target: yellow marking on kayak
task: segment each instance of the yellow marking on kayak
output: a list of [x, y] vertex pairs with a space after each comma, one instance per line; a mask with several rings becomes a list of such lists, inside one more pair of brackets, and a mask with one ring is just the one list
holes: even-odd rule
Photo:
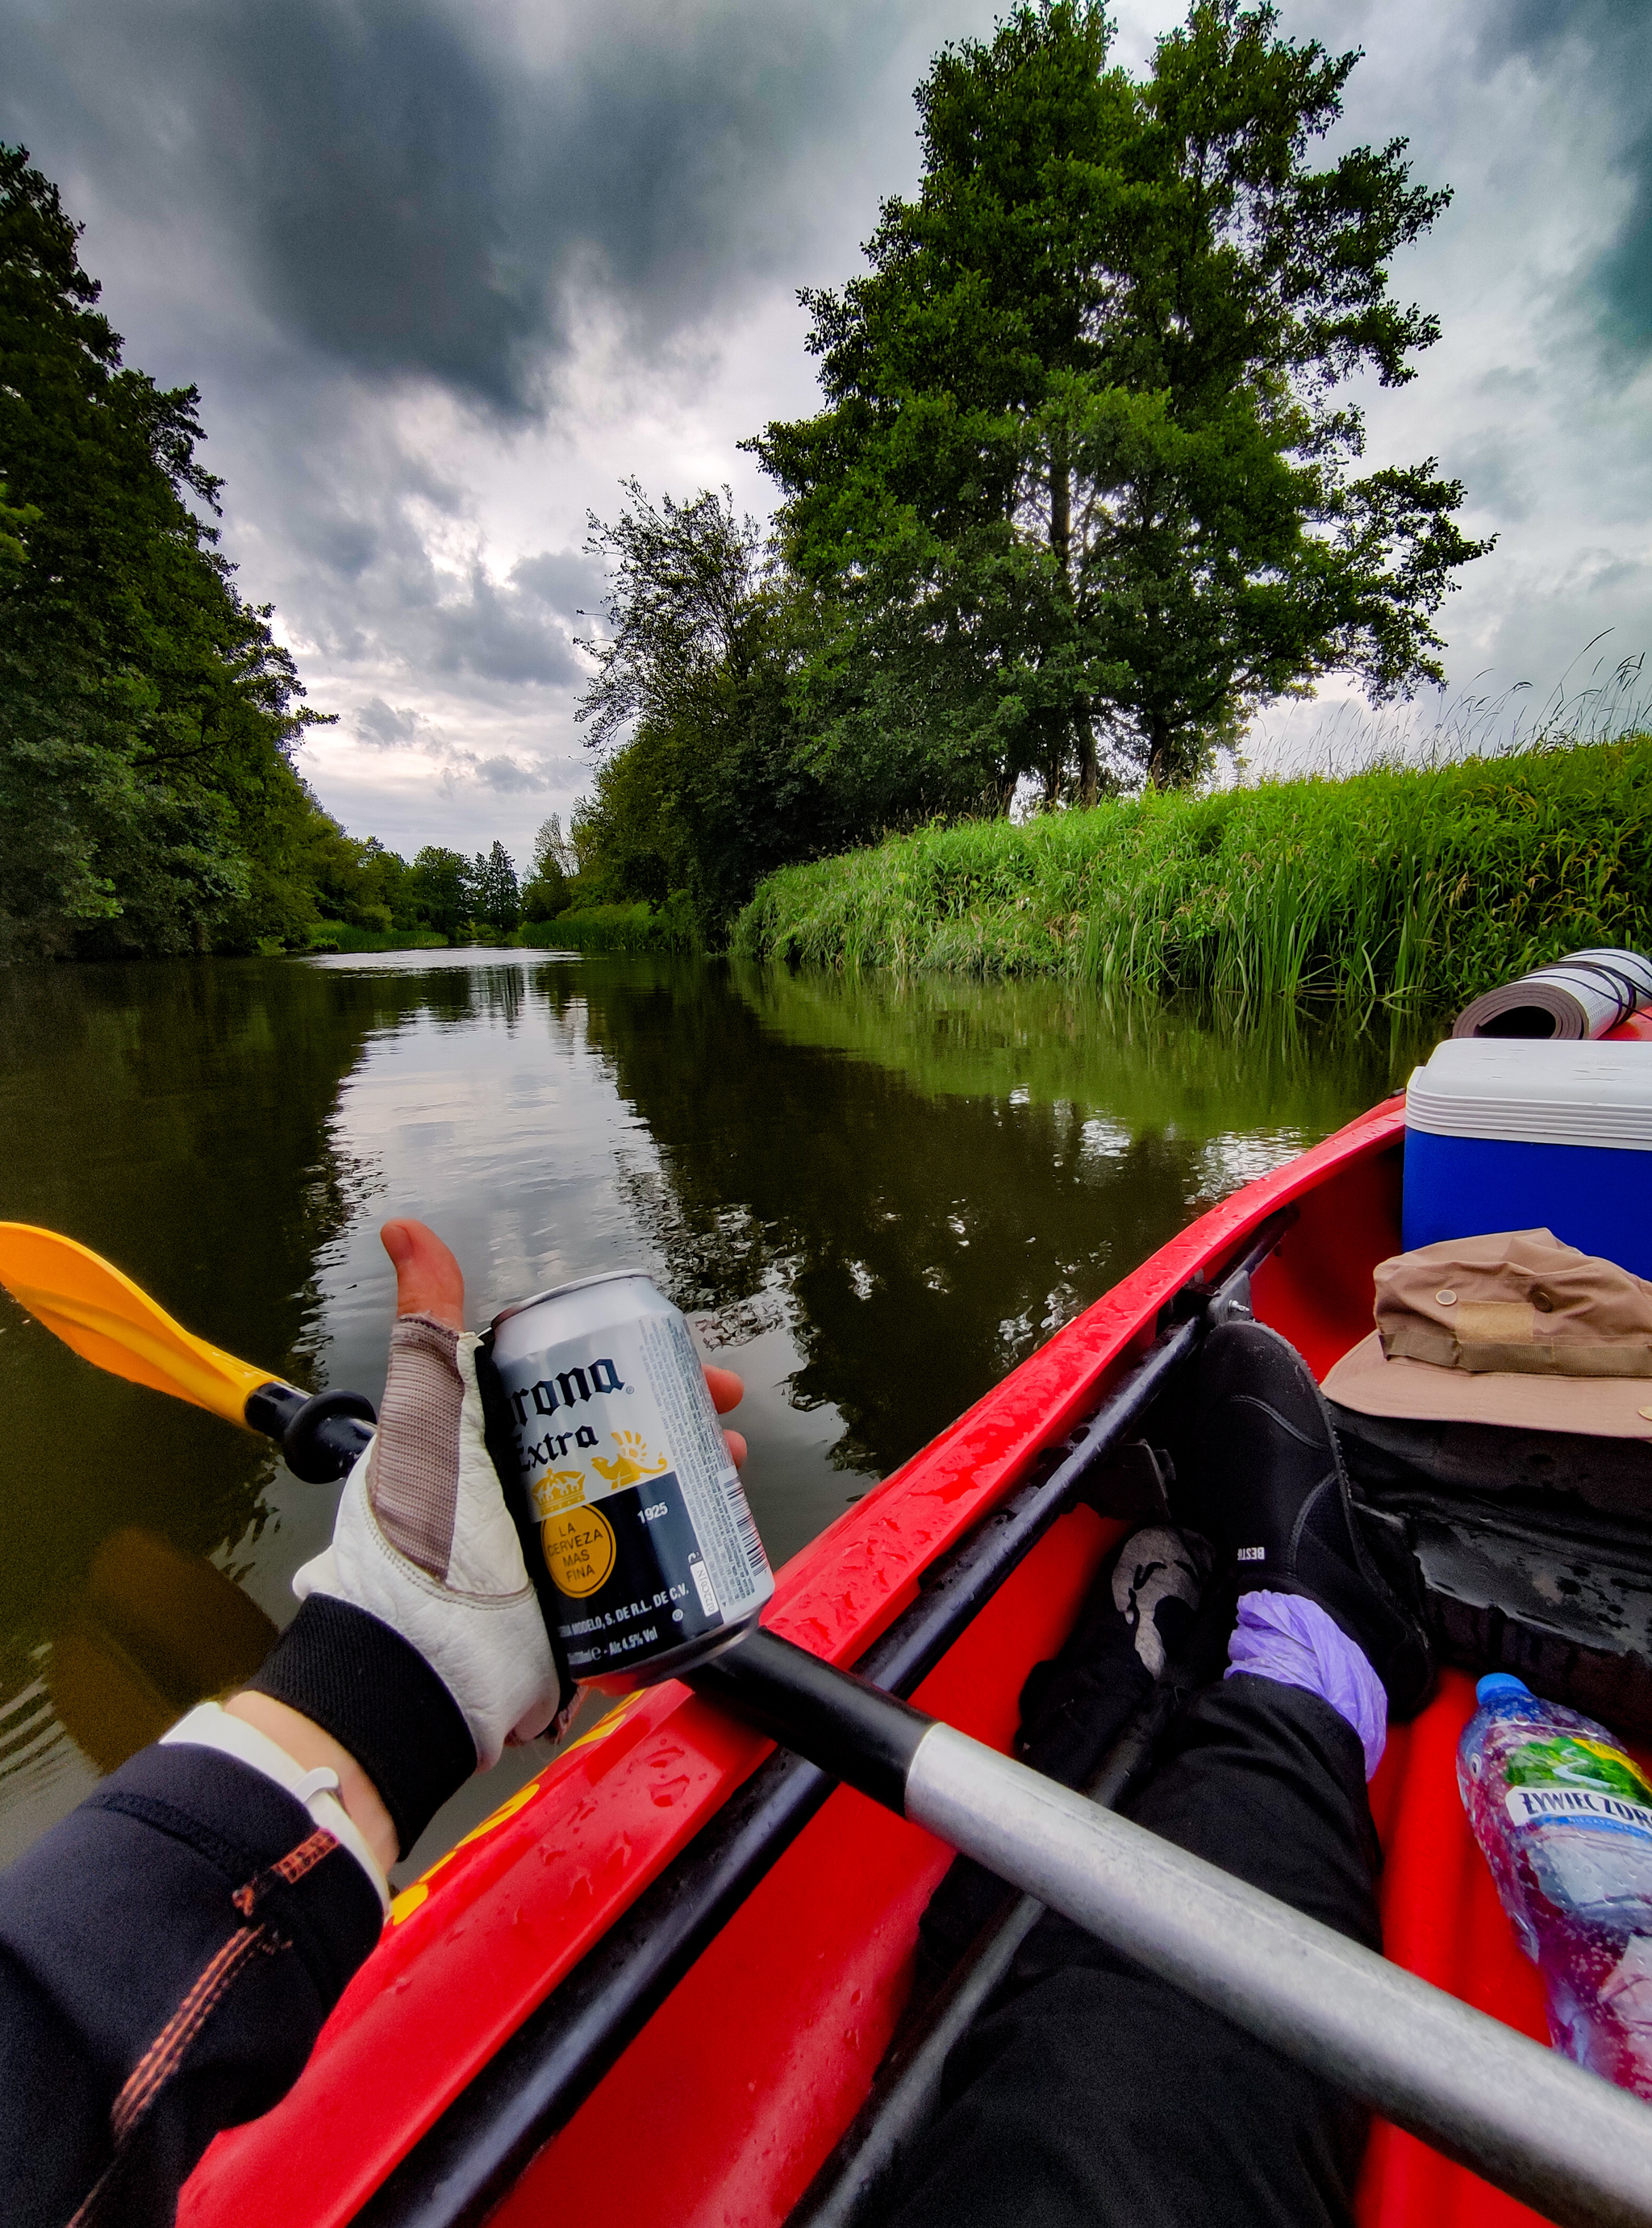
[[[419, 1879], [399, 1893], [391, 1903], [390, 1924], [395, 1926], [416, 1911], [429, 1897], [432, 1878], [462, 1849], [483, 1837], [520, 1811], [541, 1789], [538, 1779], [529, 1782], [434, 1861]], [[590, 1745], [607, 1737], [647, 1696], [640, 1692], [618, 1703], [592, 1728], [559, 1751], [555, 1762], [579, 1748]]]
[[463, 1849], [486, 1836], [523, 1809], [540, 1792], [540, 1782], [535, 1778], [517, 1789], [509, 1798], [457, 1841], [454, 1846], [435, 1860], [420, 1879], [394, 1898], [390, 1911], [390, 1923], [396, 1925], [419, 1908], [429, 1895], [431, 1879]]
[[614, 1731], [625, 1717], [646, 1698], [644, 1693], [639, 1693], [622, 1701], [604, 1715], [592, 1729], [567, 1744], [559, 1753], [558, 1760], [576, 1750], [600, 1740]]

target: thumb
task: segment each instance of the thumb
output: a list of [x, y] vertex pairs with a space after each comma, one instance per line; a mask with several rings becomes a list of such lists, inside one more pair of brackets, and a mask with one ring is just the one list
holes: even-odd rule
[[457, 1329], [464, 1329], [464, 1278], [458, 1260], [445, 1243], [424, 1224], [413, 1220], [394, 1220], [381, 1226], [381, 1243], [397, 1271], [396, 1316], [425, 1315]]

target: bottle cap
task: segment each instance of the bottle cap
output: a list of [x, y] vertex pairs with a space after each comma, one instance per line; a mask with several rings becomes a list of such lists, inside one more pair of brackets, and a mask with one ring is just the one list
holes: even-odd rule
[[1500, 1672], [1486, 1674], [1477, 1683], [1476, 1692], [1477, 1703], [1483, 1705], [1508, 1695], [1519, 1695], [1529, 1698], [1531, 1691], [1523, 1681], [1513, 1674]]

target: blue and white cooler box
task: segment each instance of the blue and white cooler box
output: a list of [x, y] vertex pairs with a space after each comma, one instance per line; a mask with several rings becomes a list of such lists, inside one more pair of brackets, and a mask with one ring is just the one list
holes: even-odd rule
[[1444, 1041], [1412, 1074], [1407, 1085], [1402, 1226], [1405, 1250], [1463, 1236], [1545, 1226], [1566, 1243], [1652, 1279], [1652, 1042], [1602, 1042], [1462, 1038]]

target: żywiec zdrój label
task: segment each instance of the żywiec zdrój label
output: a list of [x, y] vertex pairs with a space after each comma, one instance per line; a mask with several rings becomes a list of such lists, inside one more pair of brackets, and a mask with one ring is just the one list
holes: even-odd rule
[[1652, 1836], [1652, 1789], [1631, 1757], [1606, 1741], [1582, 1734], [1561, 1733], [1551, 1738], [1528, 1742], [1511, 1754], [1505, 1768], [1509, 1784], [1505, 1797], [1505, 1813], [1514, 1826], [1537, 1826], [1549, 1821], [1609, 1828]]
[[1505, 1810], [1511, 1822], [1520, 1827], [1553, 1819], [1574, 1822], [1609, 1824], [1652, 1834], [1652, 1809], [1621, 1797], [1580, 1788], [1524, 1786], [1509, 1789], [1505, 1796]]

